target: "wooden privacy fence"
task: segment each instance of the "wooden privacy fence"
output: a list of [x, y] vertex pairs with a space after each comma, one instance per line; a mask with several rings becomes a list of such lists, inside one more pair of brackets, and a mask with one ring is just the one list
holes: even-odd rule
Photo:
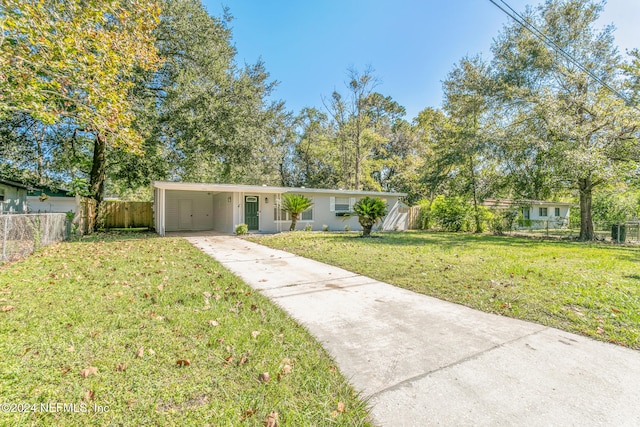
[[409, 230], [414, 230], [420, 229], [420, 218], [421, 206], [413, 206], [409, 208], [407, 224]]
[[[141, 227], [153, 228], [153, 202], [105, 201], [104, 201], [100, 207], [100, 211], [98, 215], [98, 229], [125, 228], [143, 228]], [[96, 204], [95, 201], [89, 198], [83, 198], [80, 204], [80, 210], [77, 214], [73, 222], [77, 224], [78, 230], [81, 234], [91, 233], [95, 229], [93, 219], [95, 215]]]
[[144, 227], [153, 228], [153, 202], [138, 202], [116, 201], [107, 201], [102, 203], [104, 204], [104, 228], [133, 228]]

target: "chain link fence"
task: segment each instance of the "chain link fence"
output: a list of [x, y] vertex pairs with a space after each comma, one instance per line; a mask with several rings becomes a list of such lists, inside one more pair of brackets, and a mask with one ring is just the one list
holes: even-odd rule
[[70, 222], [66, 214], [62, 213], [48, 213], [44, 214], [6, 214], [0, 215], [0, 241], [1, 247], [0, 262], [14, 261], [23, 258], [38, 248], [67, 239], [70, 234]]
[[[568, 238], [578, 237], [580, 233], [580, 223], [566, 220], [552, 219], [548, 220], [517, 220], [512, 231], [513, 233], [537, 236]], [[598, 240], [605, 241], [611, 241], [621, 243], [627, 242], [632, 243], [640, 243], [640, 221], [629, 221], [618, 224], [613, 224], [605, 222], [594, 222], [594, 231]]]

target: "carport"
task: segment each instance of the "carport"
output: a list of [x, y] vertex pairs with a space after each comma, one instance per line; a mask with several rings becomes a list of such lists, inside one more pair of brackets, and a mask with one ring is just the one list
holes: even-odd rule
[[226, 233], [233, 233], [237, 224], [246, 223], [251, 231], [261, 231], [260, 212], [274, 202], [277, 197], [289, 189], [280, 187], [227, 184], [215, 184], [155, 181], [151, 184], [154, 192], [154, 219], [156, 231], [163, 236], [168, 231], [216, 231]]

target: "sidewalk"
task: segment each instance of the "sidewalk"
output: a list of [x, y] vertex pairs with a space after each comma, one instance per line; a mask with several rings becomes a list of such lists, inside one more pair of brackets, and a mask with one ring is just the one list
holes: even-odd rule
[[640, 352], [594, 340], [540, 325], [485, 313], [412, 292], [331, 266], [281, 251], [272, 249], [231, 236], [186, 236], [188, 240], [282, 307], [317, 338], [336, 361], [341, 371], [371, 404], [374, 421], [381, 426], [482, 425], [561, 425], [590, 426], [597, 425], [640, 426]]

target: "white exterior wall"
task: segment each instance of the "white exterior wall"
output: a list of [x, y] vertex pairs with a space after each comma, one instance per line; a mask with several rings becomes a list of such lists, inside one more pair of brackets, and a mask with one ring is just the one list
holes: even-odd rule
[[[259, 232], [274, 233], [289, 230], [291, 221], [277, 218], [274, 211], [275, 204], [282, 197], [279, 193], [255, 191], [229, 191], [215, 192], [184, 190], [155, 189], [155, 212], [156, 230], [162, 235], [167, 231], [191, 230], [196, 231], [212, 230], [233, 234], [237, 225], [245, 223], [244, 210], [245, 196], [254, 196], [258, 198]], [[348, 197], [352, 206], [363, 196], [330, 191], [320, 192], [316, 191], [297, 191], [313, 200], [313, 216], [311, 220], [298, 219], [297, 230], [304, 230], [307, 224], [311, 224], [312, 230], [321, 231], [326, 224], [331, 231], [342, 231], [348, 225], [352, 231], [362, 230], [357, 217], [336, 216], [336, 212], [331, 210], [333, 206], [331, 199], [337, 197]], [[386, 199], [389, 213], [382, 224], [378, 224], [374, 229], [395, 230], [407, 229], [406, 214], [396, 208], [400, 196], [380, 196]], [[190, 209], [188, 221], [179, 218], [183, 209]], [[160, 223], [164, 219], [164, 230], [161, 230]], [[164, 213], [164, 218], [160, 213], [161, 209]], [[164, 197], [160, 196], [163, 191]]]
[[213, 196], [213, 222], [212, 226], [214, 230], [227, 233], [234, 231], [233, 210], [233, 200], [234, 198], [232, 193], [219, 193]]
[[[525, 224], [525, 227], [540, 228], [546, 228], [547, 226], [555, 228], [565, 227], [569, 225], [570, 206], [563, 206], [555, 205], [552, 203], [548, 204], [540, 205], [534, 205], [529, 208], [529, 212], [531, 224], [529, 225]], [[547, 216], [540, 216], [540, 208], [547, 208]], [[556, 217], [555, 212], [556, 207], [560, 210], [560, 215]]]
[[57, 213], [76, 212], [76, 201], [75, 197], [49, 197], [44, 201], [40, 200], [39, 196], [27, 196], [28, 211], [31, 213]]
[[[346, 217], [342, 216], [336, 216], [336, 212], [331, 210], [331, 197], [348, 197], [353, 205], [364, 196], [353, 195], [327, 192], [327, 193], [300, 193], [313, 200], [313, 211], [312, 220], [307, 220], [299, 219], [297, 223], [296, 230], [304, 230], [308, 223], [311, 225], [313, 231], [321, 231], [324, 225], [328, 226], [330, 231], [342, 231], [348, 225], [352, 231], [359, 231], [363, 228], [359, 224], [357, 216]], [[260, 206], [261, 211], [260, 220], [260, 231], [269, 232], [273, 232], [288, 231], [291, 221], [286, 219], [278, 220], [274, 216], [274, 205], [277, 195], [268, 195], [268, 203], [265, 204], [265, 196], [261, 195]], [[384, 198], [386, 199], [389, 213], [384, 222], [377, 225], [387, 230], [392, 230], [397, 226], [402, 230], [406, 229], [406, 217], [403, 226], [401, 214], [396, 211], [392, 211], [399, 198], [395, 196], [388, 196]]]
[[166, 190], [165, 197], [165, 227], [166, 231], [195, 230], [193, 231], [212, 230], [214, 225], [213, 212], [213, 196], [210, 192], [170, 190]]
[[27, 190], [0, 183], [0, 189], [4, 196], [4, 201], [0, 202], [0, 213], [27, 213]]

